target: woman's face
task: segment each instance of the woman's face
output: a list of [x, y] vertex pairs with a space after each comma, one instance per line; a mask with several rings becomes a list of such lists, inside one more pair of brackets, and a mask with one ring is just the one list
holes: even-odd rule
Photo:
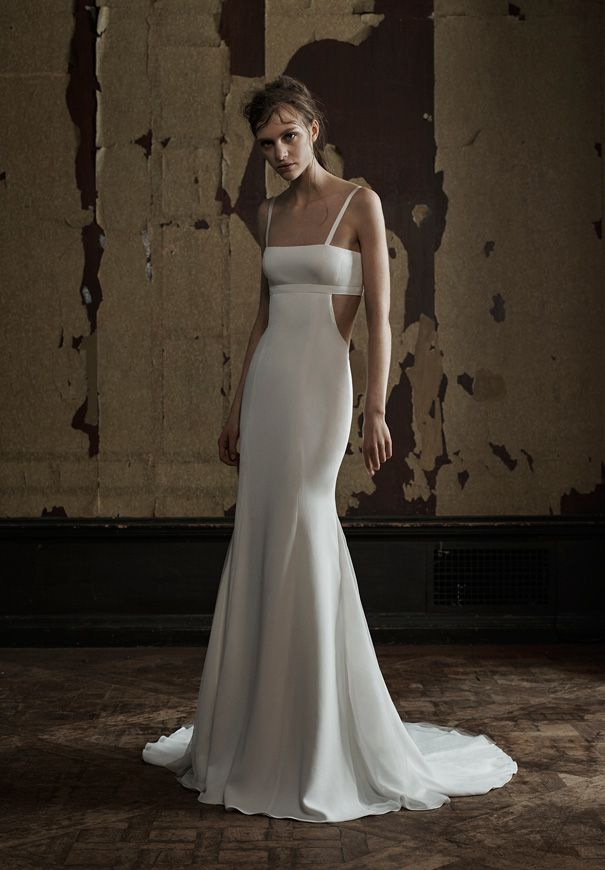
[[267, 123], [257, 130], [256, 138], [262, 154], [268, 162], [283, 179], [290, 181], [299, 176], [313, 160], [313, 150], [312, 143], [317, 136], [319, 127], [317, 121], [313, 120], [310, 131], [303, 125], [302, 121], [292, 109], [285, 110], [283, 108], [278, 115], [276, 111], [270, 118]]

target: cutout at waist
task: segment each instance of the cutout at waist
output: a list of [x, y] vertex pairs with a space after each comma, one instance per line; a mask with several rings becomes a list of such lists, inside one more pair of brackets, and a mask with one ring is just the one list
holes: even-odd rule
[[318, 293], [348, 295], [363, 295], [364, 286], [337, 285], [294, 283], [286, 283], [288, 284], [269, 285], [269, 291], [270, 295], [278, 293], [313, 292]]

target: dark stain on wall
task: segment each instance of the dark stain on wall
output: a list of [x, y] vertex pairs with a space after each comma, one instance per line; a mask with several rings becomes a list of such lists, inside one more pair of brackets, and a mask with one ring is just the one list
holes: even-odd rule
[[253, 78], [264, 76], [264, 63], [265, 47], [264, 40], [265, 18], [265, 5], [264, 0], [256, 0], [252, 2], [248, 0], [223, 0], [219, 26], [219, 32], [222, 39], [230, 49], [230, 74]]
[[509, 3], [508, 9], [508, 13], [510, 16], [518, 18], [521, 22], [525, 20], [525, 15], [521, 11], [520, 7], [514, 4]]
[[461, 491], [463, 489], [467, 482], [470, 476], [468, 470], [461, 471], [457, 475]]
[[[83, 273], [79, 290], [82, 303], [85, 307], [90, 327], [90, 342], [96, 332], [98, 308], [103, 298], [98, 275], [103, 250], [101, 242], [104, 234], [96, 219], [96, 115], [97, 107], [96, 92], [100, 89], [96, 74], [96, 47], [98, 8], [88, 0], [73, 0], [74, 30], [70, 45], [68, 68], [69, 80], [66, 92], [66, 102], [71, 118], [79, 133], [79, 142], [75, 162], [75, 177], [81, 200], [81, 208], [90, 212], [91, 220], [82, 230], [81, 234], [84, 257]], [[89, 444], [88, 455], [92, 456], [98, 454], [99, 440], [98, 423], [86, 423], [89, 400], [95, 403], [93, 419], [98, 420], [98, 400], [96, 372], [96, 365], [88, 365], [87, 370], [87, 396], [73, 416], [71, 426], [87, 435]]]
[[506, 447], [503, 445], [488, 442], [490, 448], [493, 454], [499, 458], [510, 471], [513, 471], [517, 465], [517, 460], [513, 459]]
[[82, 431], [88, 436], [89, 442], [89, 450], [88, 455], [91, 457], [99, 453], [99, 432], [98, 425], [87, 423], [86, 420], [88, 408], [88, 397], [86, 397], [82, 405], [78, 408], [73, 417], [72, 422], [73, 428]]
[[231, 202], [231, 199], [227, 191], [222, 187], [222, 186], [218, 188], [214, 200], [221, 203], [221, 213], [224, 215], [228, 215], [232, 214], [235, 210]]
[[142, 147], [148, 160], [151, 155], [152, 145], [152, 131], [148, 130], [145, 134], [134, 140], [134, 144], [138, 145]]
[[[434, 467], [425, 472], [428, 485], [433, 495], [437, 486], [437, 479], [440, 469], [445, 465], [452, 464], [447, 452], [444, 433], [442, 427], [441, 432], [442, 450], [440, 454], [436, 455]], [[447, 388], [447, 376], [443, 373], [440, 383], [438, 397], [441, 409], [443, 409], [444, 401]], [[434, 512], [434, 494], [430, 502]]]
[[493, 299], [493, 306], [488, 311], [496, 322], [503, 322], [505, 319], [505, 302], [502, 296], [498, 293], [492, 297]]
[[474, 393], [474, 379], [470, 374], [464, 373], [457, 377], [457, 382], [471, 397]]
[[560, 503], [560, 511], [561, 515], [578, 514], [600, 514], [605, 515], [605, 464], [601, 461], [601, 482], [597, 484], [592, 492], [586, 493], [580, 493], [574, 488], [562, 495]]

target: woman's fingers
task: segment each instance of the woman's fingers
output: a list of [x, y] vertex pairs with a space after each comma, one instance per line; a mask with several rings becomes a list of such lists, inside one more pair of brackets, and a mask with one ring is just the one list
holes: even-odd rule
[[237, 450], [237, 442], [239, 435], [239, 431], [233, 431], [231, 434], [230, 457], [234, 464], [238, 463], [239, 458], [239, 454]]
[[392, 455], [392, 444], [390, 438], [379, 439], [373, 443], [364, 447], [364, 458], [367, 471], [372, 476]]
[[221, 461], [228, 465], [236, 465], [239, 461], [239, 455], [237, 451], [236, 446], [238, 436], [237, 432], [224, 431], [218, 439], [219, 455]]
[[392, 456], [392, 444], [389, 436], [381, 442], [381, 463], [384, 463], [389, 460]]
[[378, 456], [378, 448], [376, 444], [372, 444], [366, 449], [365, 462], [368, 473], [373, 476], [374, 472], [380, 468], [380, 464]]

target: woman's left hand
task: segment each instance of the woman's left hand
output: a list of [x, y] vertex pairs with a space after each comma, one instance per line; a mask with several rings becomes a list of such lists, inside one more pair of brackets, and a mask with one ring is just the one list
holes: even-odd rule
[[392, 455], [392, 443], [389, 429], [383, 412], [371, 412], [364, 413], [363, 434], [363, 443], [362, 450], [366, 469], [371, 477], [380, 469], [381, 464], [387, 461]]

